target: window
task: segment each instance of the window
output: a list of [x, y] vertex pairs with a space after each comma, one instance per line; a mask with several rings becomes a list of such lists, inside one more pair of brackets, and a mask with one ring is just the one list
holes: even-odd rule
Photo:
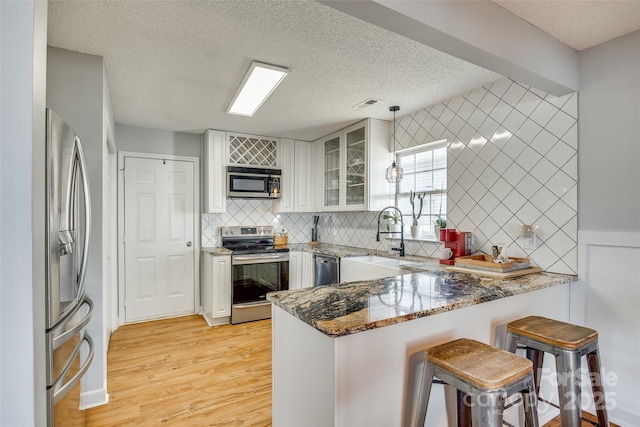
[[[439, 215], [446, 220], [447, 164], [447, 152], [446, 139], [398, 153], [396, 160], [399, 166], [403, 168], [403, 179], [397, 184], [396, 195], [396, 205], [402, 211], [406, 228], [413, 223], [412, 216], [413, 209], [410, 203], [410, 190], [419, 193], [426, 193], [423, 202], [422, 214], [418, 220], [418, 224], [423, 226], [422, 237], [435, 237], [434, 232], [435, 222]], [[416, 196], [415, 201], [416, 215], [419, 211], [419, 202]]]

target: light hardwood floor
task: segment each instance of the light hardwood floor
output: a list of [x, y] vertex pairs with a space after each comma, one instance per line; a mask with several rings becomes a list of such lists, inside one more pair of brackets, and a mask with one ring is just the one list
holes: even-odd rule
[[[110, 426], [223, 426], [227, 427], [248, 426], [271, 426], [271, 320], [266, 320], [236, 325], [209, 327], [200, 315], [184, 317], [127, 325], [120, 328], [112, 335], [108, 353], [108, 390], [111, 403], [85, 411], [87, 427]], [[560, 421], [556, 419], [544, 427], [560, 427]], [[593, 426], [583, 421], [583, 427]]]
[[87, 410], [87, 426], [151, 426], [155, 425], [188, 426], [271, 426], [271, 324], [269, 320], [236, 325], [209, 327], [201, 316], [195, 315], [123, 326], [112, 335], [108, 353], [108, 390], [111, 401], [106, 405]]

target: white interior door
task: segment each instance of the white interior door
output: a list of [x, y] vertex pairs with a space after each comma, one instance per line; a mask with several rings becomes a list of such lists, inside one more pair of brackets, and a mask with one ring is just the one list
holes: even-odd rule
[[195, 292], [194, 187], [194, 162], [126, 157], [124, 171], [124, 191], [125, 311], [125, 323], [143, 320], [195, 313]]

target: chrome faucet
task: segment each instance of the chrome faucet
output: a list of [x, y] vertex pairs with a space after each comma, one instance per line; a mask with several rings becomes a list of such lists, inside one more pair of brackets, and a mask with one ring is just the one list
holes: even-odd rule
[[401, 230], [400, 232], [401, 236], [401, 240], [400, 247], [396, 248], [396, 247], [390, 248], [393, 250], [399, 252], [399, 256], [403, 257], [405, 256], [404, 233], [404, 222], [403, 218], [402, 213], [397, 207], [393, 206], [389, 206], [382, 209], [378, 215], [377, 224], [377, 230], [376, 241], [380, 241], [380, 233], [390, 234], [395, 233], [390, 231], [386, 232], [381, 232], [380, 229], [381, 216], [386, 210], [390, 209], [394, 209], [399, 213], [401, 222]]

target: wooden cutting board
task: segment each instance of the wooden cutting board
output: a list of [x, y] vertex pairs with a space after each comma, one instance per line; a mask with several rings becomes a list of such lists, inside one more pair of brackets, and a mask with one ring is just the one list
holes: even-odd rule
[[503, 273], [501, 272], [495, 272], [484, 270], [454, 266], [445, 267], [445, 271], [454, 272], [472, 274], [479, 276], [507, 279], [521, 276], [531, 274], [539, 273], [542, 271], [540, 267], [532, 267]]

